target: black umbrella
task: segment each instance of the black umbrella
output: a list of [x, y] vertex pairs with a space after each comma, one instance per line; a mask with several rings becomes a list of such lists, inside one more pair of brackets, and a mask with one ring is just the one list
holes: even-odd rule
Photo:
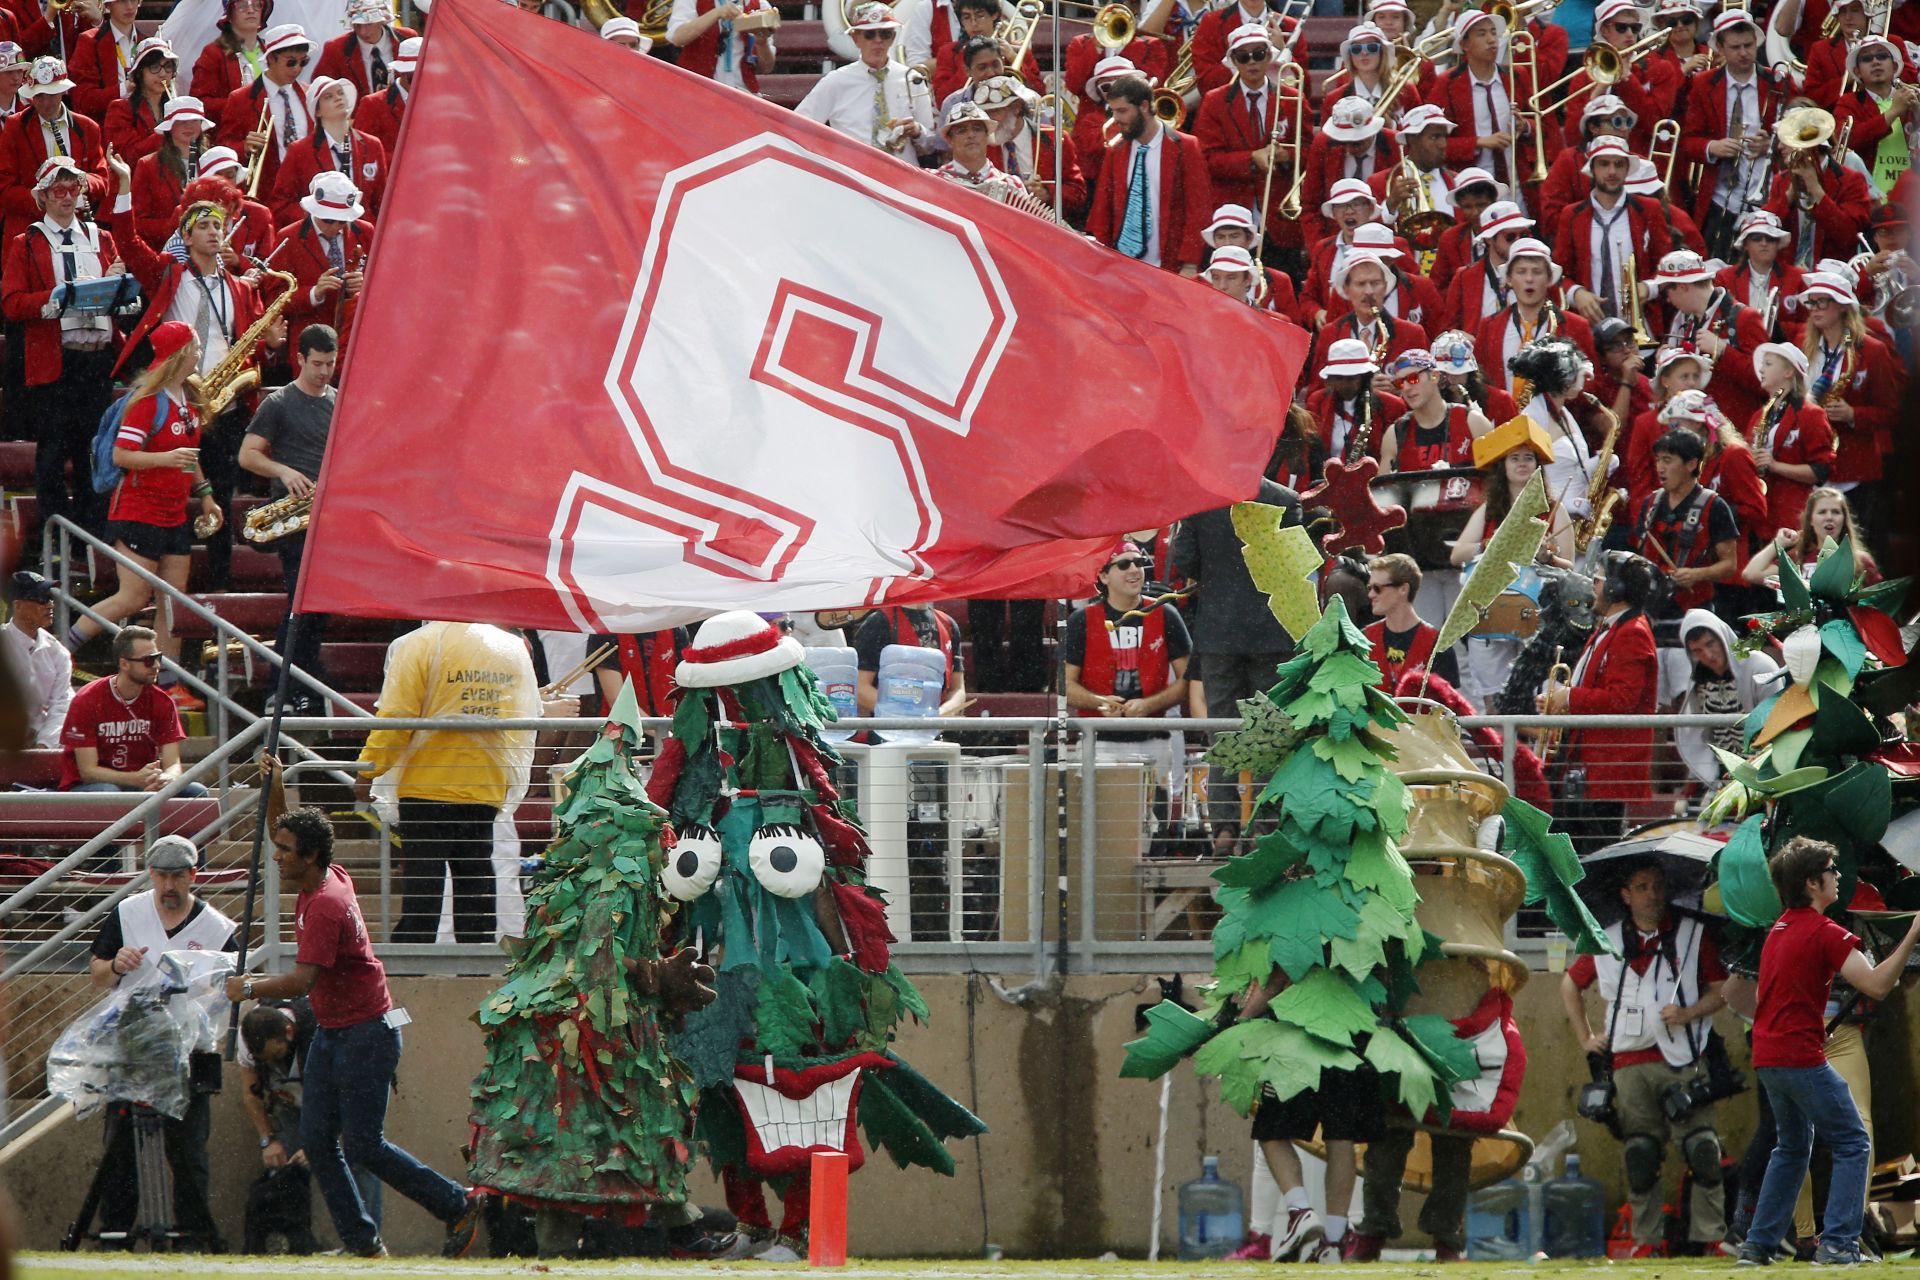
[[1626, 910], [1618, 892], [1633, 871], [1650, 860], [1663, 869], [1670, 902], [1697, 908], [1711, 871], [1712, 860], [1724, 844], [1701, 834], [1696, 830], [1669, 822], [1646, 827], [1582, 860], [1586, 875], [1575, 888], [1598, 921], [1605, 927], [1623, 918]]

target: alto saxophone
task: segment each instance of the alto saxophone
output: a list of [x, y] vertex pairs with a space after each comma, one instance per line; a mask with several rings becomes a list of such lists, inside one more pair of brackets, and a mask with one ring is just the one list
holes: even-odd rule
[[1607, 422], [1607, 429], [1600, 449], [1594, 458], [1587, 496], [1591, 515], [1573, 520], [1576, 554], [1583, 554], [1594, 541], [1604, 539], [1613, 520], [1622, 497], [1621, 491], [1609, 485], [1609, 468], [1622, 426], [1620, 419], [1595, 395], [1589, 392], [1582, 395]]
[[1368, 456], [1373, 428], [1373, 394], [1370, 388], [1363, 387], [1357, 423], [1347, 442], [1343, 460], [1350, 465]]
[[248, 512], [242, 530], [243, 539], [256, 544], [264, 544], [304, 531], [310, 522], [313, 497], [311, 492], [299, 498], [291, 495], [257, 506]]
[[268, 270], [266, 274], [281, 281], [284, 287], [282, 293], [244, 333], [234, 340], [226, 354], [214, 368], [203, 374], [190, 376], [186, 382], [198, 399], [208, 422], [212, 422], [222, 415], [238, 397], [256, 388], [261, 381], [258, 369], [248, 367], [249, 361], [266, 334], [293, 298], [297, 284], [295, 276], [290, 273]]

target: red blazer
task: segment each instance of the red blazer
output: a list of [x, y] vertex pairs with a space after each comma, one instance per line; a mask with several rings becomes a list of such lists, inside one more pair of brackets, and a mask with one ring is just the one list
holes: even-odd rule
[[1592, 182], [1585, 168], [1585, 148], [1583, 144], [1574, 144], [1563, 149], [1550, 166], [1547, 180], [1539, 187], [1535, 204], [1537, 225], [1535, 230], [1556, 228], [1567, 210], [1590, 195]]
[[[1375, 404], [1371, 435], [1367, 455], [1378, 460], [1384, 435], [1388, 427], [1406, 412], [1404, 400], [1390, 394], [1373, 393]], [[1322, 383], [1308, 393], [1307, 407], [1317, 426], [1321, 448], [1331, 458], [1332, 441], [1337, 417], [1330, 401], [1330, 394]], [[1322, 477], [1316, 475], [1302, 487], [1310, 487]]]
[[1258, 203], [1264, 187], [1269, 191], [1265, 221], [1267, 234], [1280, 247], [1297, 248], [1302, 245], [1300, 221], [1280, 217], [1276, 210], [1293, 181], [1290, 166], [1276, 165], [1269, 187], [1264, 174], [1253, 164], [1252, 153], [1267, 146], [1277, 121], [1283, 146], [1293, 140], [1298, 95], [1272, 88], [1265, 94], [1261, 125], [1256, 129], [1246, 106], [1246, 96], [1237, 77], [1229, 84], [1206, 94], [1194, 132], [1205, 155], [1216, 204], [1236, 203], [1251, 209]]
[[[24, 333], [25, 371], [27, 386], [43, 386], [57, 381], [62, 369], [63, 349], [61, 345], [59, 320], [42, 319], [41, 311], [51, 296], [57, 277], [53, 265], [51, 244], [44, 234], [30, 230], [9, 241], [0, 282], [0, 309], [8, 320], [21, 325]], [[104, 228], [99, 231], [99, 256], [103, 270], [121, 259], [113, 236]]]
[[[1623, 615], [1606, 628], [1596, 628], [1585, 649], [1586, 666], [1569, 694], [1568, 711], [1574, 715], [1652, 715], [1657, 709], [1658, 659], [1652, 629], [1644, 614]], [[1568, 765], [1587, 769], [1587, 797], [1594, 800], [1619, 801], [1645, 800], [1651, 796], [1650, 769], [1655, 732], [1651, 729], [1591, 729], [1568, 734]]]
[[[38, 0], [0, 0], [0, 9], [6, 10], [6, 22], [0, 26], [9, 33], [0, 38], [12, 39], [21, 44], [24, 53], [29, 59], [48, 53], [58, 54], [63, 46], [68, 52], [76, 48], [80, 36], [94, 25], [94, 20], [86, 15], [77, 7], [69, 7], [60, 16], [58, 33], [48, 21]], [[59, 39], [64, 35], [64, 45]]]
[[1263, 304], [1264, 308], [1304, 327], [1307, 321], [1301, 314], [1302, 308], [1291, 277], [1275, 268], [1267, 267], [1263, 270], [1269, 287]]
[[102, 126], [104, 141], [131, 165], [158, 150], [164, 140], [156, 130], [158, 119], [145, 99], [116, 98], [107, 106]]
[[1743, 445], [1721, 446], [1705, 458], [1698, 482], [1719, 494], [1733, 509], [1749, 555], [1774, 535], [1774, 527], [1768, 523], [1767, 491], [1757, 472], [1751, 452]]
[[1484, 259], [1484, 252], [1477, 255], [1471, 238], [1479, 229], [1478, 224], [1457, 223], [1442, 232], [1434, 266], [1430, 274], [1431, 278], [1437, 281], [1450, 283], [1456, 274]]
[[[1833, 112], [1839, 97], [1840, 84], [1845, 72], [1847, 48], [1846, 41], [1837, 34], [1831, 38], [1817, 38], [1807, 47], [1803, 61], [1805, 65], [1804, 90], [1807, 97], [1826, 110]], [[1803, 20], [1802, 31], [1806, 29]]]
[[[1192, 38], [1192, 63], [1200, 92], [1204, 95], [1227, 84], [1233, 78], [1233, 73], [1226, 64], [1228, 38], [1246, 20], [1237, 3], [1228, 3], [1223, 6], [1209, 10], [1199, 20]], [[1303, 62], [1305, 57], [1296, 52]]]
[[[1870, 170], [1874, 167], [1880, 141], [1889, 136], [1891, 129], [1889, 122], [1876, 101], [1856, 87], [1829, 107], [1835, 114], [1837, 128], [1845, 128], [1848, 120], [1853, 121], [1848, 140], [1849, 146]], [[1915, 118], [1920, 112], [1909, 114], [1905, 125], [1910, 149], [1920, 138], [1920, 130], [1916, 130]]]
[[[1319, 92], [1319, 109], [1316, 122], [1322, 126], [1330, 119], [1332, 107], [1342, 98], [1352, 94], [1353, 77], [1345, 67], [1338, 67], [1322, 82]], [[1396, 118], [1410, 108], [1425, 101], [1439, 75], [1432, 62], [1425, 62], [1414, 82], [1395, 101], [1392, 110]], [[1388, 120], [1389, 127], [1393, 126], [1395, 120]]]
[[[246, 88], [229, 94], [222, 110], [215, 136], [218, 143], [232, 148], [245, 166], [247, 162], [246, 137], [259, 124], [267, 82], [262, 77]], [[272, 198], [281, 164], [280, 148], [276, 140], [270, 138], [266, 145], [257, 194]], [[305, 117], [310, 141], [315, 126], [303, 92], [296, 84], [291, 98]], [[304, 186], [299, 194], [305, 195]]]
[[[1098, 181], [1106, 149], [1103, 131], [1107, 116], [1104, 104], [1085, 95], [1084, 91], [1098, 61], [1106, 55], [1089, 33], [1081, 33], [1070, 40], [1064, 53], [1066, 86], [1081, 99], [1071, 136], [1083, 176], [1090, 186]], [[1167, 39], [1158, 37], [1138, 37], [1121, 52], [1153, 83], [1163, 83], [1172, 67], [1171, 44]]]
[[[205, 113], [214, 121], [220, 122], [229, 98], [243, 88], [240, 56], [222, 45], [217, 37], [202, 48], [194, 63], [190, 82], [193, 95], [201, 99]], [[258, 118], [258, 104], [256, 100], [254, 119]]]
[[[1461, 329], [1474, 334], [1488, 313], [1486, 287], [1493, 272], [1492, 260], [1484, 258], [1448, 274], [1435, 273], [1448, 282], [1441, 302], [1440, 321], [1437, 327], [1441, 329]], [[1502, 295], [1496, 282], [1496, 298]]]
[[[1645, 156], [1651, 147], [1653, 125], [1660, 120], [1673, 118], [1682, 81], [1678, 68], [1673, 64], [1644, 57], [1636, 60], [1632, 74], [1608, 89], [1638, 116], [1627, 140], [1629, 151]], [[1572, 105], [1566, 108], [1566, 119], [1562, 132], [1565, 146], [1584, 149], [1581, 114], [1590, 99], [1592, 86], [1584, 70], [1579, 70], [1568, 84], [1566, 94]]]
[[[1168, 129], [1159, 167], [1160, 199], [1155, 224], [1149, 230], [1158, 237], [1162, 267], [1176, 272], [1186, 265], [1204, 266], [1209, 254], [1201, 233], [1211, 219], [1214, 204], [1205, 157], [1196, 138]], [[1086, 225], [1087, 234], [1111, 248], [1116, 244], [1123, 223], [1134, 145], [1121, 142], [1103, 167]]]
[[[7, 243], [42, 216], [31, 191], [40, 165], [49, 157], [38, 115], [29, 108], [8, 117], [0, 128], [0, 239]], [[103, 208], [109, 189], [101, 130], [93, 120], [68, 111], [71, 156], [88, 176], [88, 199], [97, 216]]]
[[[1819, 176], [1826, 196], [1812, 207], [1813, 261], [1828, 258], [1850, 259], [1857, 249], [1858, 237], [1867, 230], [1873, 206], [1866, 179], [1853, 169], [1829, 165]], [[1783, 256], [1799, 261], [1799, 218], [1790, 197], [1791, 174], [1775, 174], [1764, 207], [1775, 214], [1795, 238], [1783, 251]]]
[[[1828, 481], [1838, 456], [1832, 425], [1820, 405], [1804, 404], [1785, 406], [1779, 424], [1769, 436], [1761, 438], [1761, 411], [1757, 411], [1743, 437], [1763, 446], [1771, 442], [1775, 463], [1806, 464], [1815, 468], [1815, 485]], [[1799, 528], [1807, 496], [1814, 486], [1783, 478], [1776, 472], [1769, 472], [1764, 478], [1767, 501], [1766, 528]]]
[[133, 211], [137, 233], [152, 246], [163, 246], [177, 228], [177, 215], [185, 184], [160, 164], [157, 154], [149, 154], [134, 164], [132, 183]]
[[[292, 273], [296, 277], [295, 296], [287, 309], [289, 349], [296, 349], [300, 334], [309, 325], [319, 323], [334, 325], [337, 309], [341, 318], [338, 331], [341, 352], [345, 352], [347, 335], [353, 324], [352, 307], [337, 308], [338, 293], [330, 293], [316, 303], [312, 294], [312, 286], [330, 267], [324, 247], [315, 233], [310, 217], [303, 216], [298, 222], [286, 228], [279, 237], [272, 265], [274, 269]], [[357, 261], [364, 263], [364, 255], [374, 236], [371, 222], [362, 220], [351, 224], [343, 232], [343, 251], [349, 268]]]
[[[1323, 132], [1316, 132], [1308, 144], [1305, 156], [1306, 175], [1302, 184], [1301, 232], [1307, 245], [1314, 245], [1334, 233], [1335, 223], [1320, 210], [1333, 185], [1346, 176], [1348, 153], [1342, 144], [1335, 143]], [[1377, 137], [1371, 154], [1372, 168], [1363, 178], [1370, 181], [1373, 174], [1398, 163], [1401, 157], [1397, 142], [1383, 129]]]
[[[1319, 371], [1327, 364], [1330, 347], [1337, 340], [1356, 337], [1358, 326], [1350, 311], [1346, 316], [1329, 320], [1317, 330], [1306, 370], [1307, 384], [1311, 392], [1324, 390], [1325, 382]], [[1427, 330], [1415, 322], [1388, 320], [1389, 334], [1384, 356], [1379, 362], [1383, 369], [1405, 351], [1427, 347], [1429, 340]], [[1376, 424], [1375, 448], [1387, 425], [1405, 409], [1397, 397], [1383, 397], [1399, 405], [1388, 419]], [[1327, 427], [1323, 421], [1323, 435]]]
[[[1594, 207], [1590, 196], [1568, 210], [1554, 230], [1554, 261], [1563, 268], [1565, 285], [1579, 285], [1599, 293], [1594, 284], [1600, 271], [1591, 249], [1591, 233], [1594, 216]], [[1669, 228], [1655, 201], [1650, 198], [1627, 196], [1630, 237], [1638, 280], [1645, 284], [1653, 279], [1658, 261], [1672, 248]]]
[[383, 92], [362, 97], [357, 104], [353, 120], [354, 128], [379, 140], [390, 162], [396, 158], [396, 149], [402, 121], [408, 100], [398, 85], [392, 84]]
[[[1438, 334], [1444, 321], [1444, 304], [1438, 290], [1426, 276], [1394, 263], [1389, 263], [1389, 270], [1399, 286], [1390, 291], [1387, 301], [1387, 312], [1396, 319], [1419, 325], [1430, 334]], [[1329, 292], [1323, 305], [1330, 321], [1352, 312], [1350, 301]]]
[[[164, 321], [184, 278], [189, 274], [188, 265], [165, 254], [155, 252], [136, 234], [125, 234], [118, 219], [113, 219], [116, 228], [123, 231], [117, 243], [123, 249], [128, 267], [139, 281], [147, 300], [146, 310], [121, 350], [120, 362], [114, 371], [118, 375], [130, 355], [140, 348], [151, 330]], [[263, 305], [253, 288], [239, 276], [222, 268], [223, 274], [231, 290], [234, 306], [231, 321], [232, 336], [236, 337], [262, 316]]]
[[1109, 117], [1103, 104], [1090, 99], [1084, 99], [1076, 115], [1070, 137], [1081, 171], [1090, 188], [1098, 185], [1108, 147], [1105, 129]]
[[[1768, 278], [1771, 285], [1779, 288], [1778, 322], [1789, 340], [1797, 344], [1805, 323], [1794, 300], [1803, 288], [1804, 271], [1786, 260], [1784, 255], [1777, 259]], [[1750, 275], [1743, 258], [1715, 273], [1714, 283], [1727, 291], [1728, 295], [1744, 305], [1762, 312], [1765, 308], [1766, 296], [1750, 297]], [[1733, 246], [1731, 251], [1738, 254], [1738, 246]]]
[[[355, 45], [359, 38], [351, 29], [325, 43], [317, 62], [313, 75], [349, 79], [356, 88], [358, 98], [365, 99], [374, 92], [368, 82], [365, 62]], [[394, 24], [388, 24], [384, 55], [389, 64], [398, 56], [398, 46], [401, 41], [418, 36], [419, 32]]]
[[[1689, 87], [1679, 147], [1681, 158], [1701, 171], [1693, 212], [1696, 223], [1704, 224], [1712, 207], [1712, 197], [1718, 183], [1721, 161], [1708, 158], [1707, 143], [1727, 136], [1727, 108], [1726, 70], [1722, 67], [1692, 81]], [[1761, 66], [1756, 72], [1756, 87], [1762, 121], [1746, 121], [1748, 132], [1763, 122], [1769, 128], [1778, 117], [1788, 90], [1785, 83]]]
[[[720, 44], [720, 24], [716, 22], [696, 39], [678, 50], [677, 63], [683, 69], [711, 79], [718, 67]], [[750, 37], [743, 43], [741, 72], [743, 82], [748, 92], [758, 94], [758, 38]], [[943, 36], [950, 40], [950, 35], [940, 30], [942, 23], [935, 22], [934, 31], [936, 60], [940, 50]], [[697, 0], [696, 15], [705, 15], [716, 7], [715, 0]]]
[[[1764, 400], [1753, 366], [1753, 353], [1769, 339], [1758, 310], [1746, 307], [1735, 309], [1723, 307], [1716, 312], [1710, 331], [1732, 345], [1715, 362], [1707, 390], [1729, 421], [1738, 424], [1748, 422]], [[1734, 317], [1729, 324], [1728, 314], [1731, 309]]]
[[[1512, 321], [1514, 308], [1512, 304], [1482, 319], [1475, 332], [1475, 355], [1488, 386], [1504, 391], [1511, 391], [1511, 377], [1506, 367], [1505, 352], [1506, 332]], [[1590, 363], [1599, 366], [1591, 328], [1584, 318], [1573, 312], [1562, 310], [1559, 314], [1557, 332], [1575, 343]]]
[[1660, 406], [1655, 405], [1637, 413], [1627, 425], [1627, 433], [1619, 452], [1623, 464], [1615, 477], [1618, 484], [1625, 487], [1628, 497], [1627, 510], [1635, 510], [1643, 498], [1660, 487], [1653, 459], [1652, 445], [1669, 428], [1657, 418]]
[[[121, 97], [125, 81], [117, 44], [110, 31], [111, 23], [103, 22], [98, 26], [84, 32], [69, 46], [68, 77], [76, 85], [69, 95], [70, 108], [94, 120], [102, 120], [109, 106]], [[140, 38], [137, 28], [133, 39], [136, 46]]]
[[[1837, 455], [1830, 478], [1831, 482], [1874, 482], [1883, 476], [1883, 455], [1894, 451], [1894, 427], [1907, 382], [1905, 368], [1888, 345], [1869, 335], [1855, 349], [1852, 374], [1842, 388], [1844, 401], [1854, 410], [1852, 423], [1831, 422], [1837, 441]], [[1818, 377], [1820, 371], [1817, 357], [1810, 377]]]
[[1679, 200], [1670, 200], [1663, 203], [1656, 197], [1650, 197], [1655, 205], [1663, 214], [1668, 228], [1670, 240], [1674, 248], [1687, 248], [1705, 258], [1707, 254], [1703, 233]]
[[[319, 172], [336, 170], [337, 159], [322, 130], [317, 128], [289, 151], [274, 180], [271, 204], [278, 226], [287, 229], [303, 217], [299, 202], [307, 193], [312, 179]], [[387, 175], [386, 152], [377, 139], [349, 126], [351, 161], [348, 174], [361, 192], [369, 220], [376, 218]]]
[[[1330, 233], [1314, 243], [1309, 255], [1309, 270], [1301, 296], [1303, 307], [1310, 317], [1313, 311], [1327, 309], [1331, 313], [1332, 304], [1340, 301], [1331, 294], [1330, 280], [1337, 244], [1337, 232]], [[1393, 245], [1408, 257], [1400, 259], [1405, 262], [1411, 255], [1411, 248], [1404, 239], [1396, 235]]]
[[[1427, 102], [1446, 108], [1447, 116], [1457, 127], [1447, 140], [1446, 163], [1455, 169], [1472, 165], [1479, 150], [1475, 142], [1472, 76], [1463, 65], [1438, 76]], [[1554, 127], [1550, 116], [1544, 139], [1546, 162], [1551, 165], [1566, 143], [1562, 132]], [[1519, 142], [1517, 153], [1522, 176], [1530, 175], [1534, 165], [1535, 140], [1524, 136]], [[1506, 173], [1506, 153], [1498, 152], [1495, 157], [1495, 177], [1512, 185], [1513, 178]], [[1533, 80], [1524, 74], [1517, 79], [1522, 102], [1533, 93]], [[1543, 43], [1540, 53], [1542, 71], [1560, 64], [1550, 60]], [[1508, 80], [1503, 70], [1500, 79], [1504, 88]]]

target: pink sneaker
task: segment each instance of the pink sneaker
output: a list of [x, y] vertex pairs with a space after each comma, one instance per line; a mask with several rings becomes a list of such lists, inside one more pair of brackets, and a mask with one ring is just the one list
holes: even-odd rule
[[1265, 1233], [1256, 1233], [1250, 1235], [1242, 1247], [1227, 1255], [1225, 1260], [1234, 1261], [1267, 1261], [1271, 1254], [1271, 1237]]

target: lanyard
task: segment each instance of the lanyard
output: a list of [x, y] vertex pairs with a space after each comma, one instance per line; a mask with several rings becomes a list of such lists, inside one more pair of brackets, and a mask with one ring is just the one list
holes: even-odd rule
[[216, 272], [215, 278], [221, 280], [223, 286], [218, 292], [217, 299], [215, 291], [207, 282], [207, 277], [201, 276], [189, 267], [188, 272], [199, 288], [209, 306], [218, 320], [223, 337], [231, 339], [228, 315], [230, 296], [229, 292], [224, 286], [224, 278]]

